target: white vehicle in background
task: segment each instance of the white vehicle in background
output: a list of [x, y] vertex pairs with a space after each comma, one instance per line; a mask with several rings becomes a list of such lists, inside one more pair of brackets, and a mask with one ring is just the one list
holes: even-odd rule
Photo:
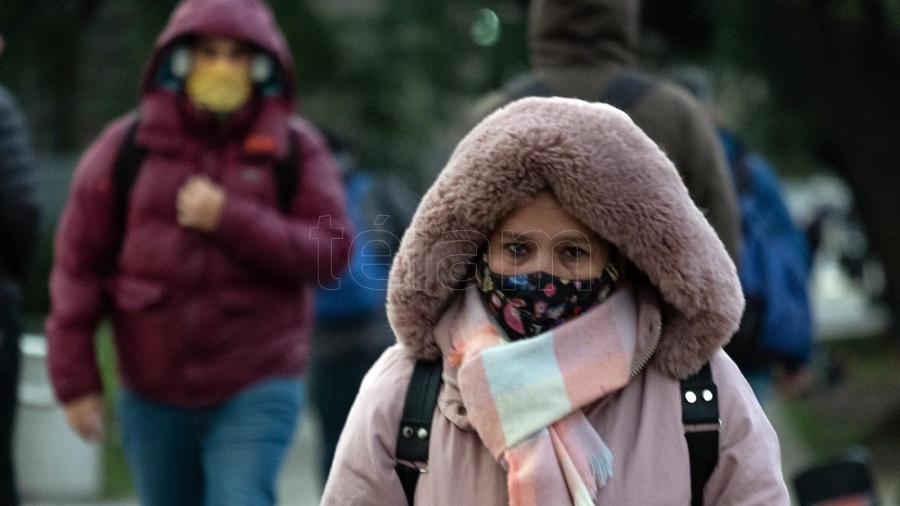
[[783, 190], [793, 218], [811, 239], [813, 258], [810, 292], [815, 336], [820, 341], [860, 338], [878, 334], [886, 329], [890, 322], [889, 311], [878, 300], [885, 287], [885, 274], [881, 263], [873, 254], [862, 226], [854, 216], [854, 205], [851, 189], [840, 179], [830, 175], [818, 174], [806, 179], [785, 179]]

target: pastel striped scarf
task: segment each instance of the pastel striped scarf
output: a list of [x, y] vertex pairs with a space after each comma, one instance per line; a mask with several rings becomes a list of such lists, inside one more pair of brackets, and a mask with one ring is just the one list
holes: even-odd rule
[[594, 506], [598, 491], [613, 474], [613, 460], [610, 451], [582, 413], [581, 408], [624, 386], [628, 380], [635, 346], [637, 311], [633, 290], [623, 286], [609, 299], [559, 327], [529, 339], [507, 342], [502, 339], [489, 317], [477, 292], [470, 288], [466, 294], [462, 312], [454, 330], [454, 348], [449, 360], [457, 369], [457, 379], [469, 420], [486, 446], [508, 471], [510, 506], [567, 505]]

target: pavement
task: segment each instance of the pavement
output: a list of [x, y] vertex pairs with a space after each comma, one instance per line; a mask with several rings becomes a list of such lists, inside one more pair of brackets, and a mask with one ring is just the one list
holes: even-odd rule
[[[298, 427], [299, 432], [288, 452], [278, 483], [278, 504], [282, 506], [316, 506], [320, 503], [321, 491], [318, 475], [318, 442], [319, 436], [313, 415], [307, 410]], [[77, 501], [68, 500], [62, 501], [58, 500], [52, 501], [26, 498], [22, 506], [138, 506], [137, 498], [129, 498], [85, 500]]]
[[[288, 452], [278, 484], [278, 504], [282, 506], [315, 506], [319, 504], [321, 493], [318, 477], [318, 433], [314, 415], [307, 411], [298, 427], [299, 432]], [[811, 463], [811, 457], [809, 452], [797, 437], [784, 411], [782, 404], [776, 401], [765, 406], [765, 410], [778, 435], [781, 446], [783, 471], [789, 490], [792, 476]], [[121, 498], [119, 499], [101, 499], [90, 501], [61, 501], [52, 502], [33, 500], [24, 502], [23, 506], [138, 506], [138, 501], [134, 498]], [[896, 478], [880, 482], [881, 488], [882, 506], [900, 505], [900, 482]]]
[[[799, 438], [787, 415], [784, 402], [774, 401], [764, 406], [764, 410], [778, 436], [781, 450], [783, 476], [790, 492], [792, 504], [797, 504], [793, 489], [792, 480], [801, 470], [824, 462], [813, 454]], [[872, 458], [871, 467], [881, 506], [900, 506], [900, 476], [896, 462], [887, 465]], [[890, 454], [897, 455], [897, 450]]]

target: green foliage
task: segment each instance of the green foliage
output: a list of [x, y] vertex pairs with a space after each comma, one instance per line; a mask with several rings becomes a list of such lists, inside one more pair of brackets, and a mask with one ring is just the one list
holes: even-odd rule
[[644, 33], [641, 49], [641, 61], [650, 68], [665, 69], [683, 64], [698, 65], [708, 69], [715, 85], [720, 121], [726, 126], [738, 132], [751, 148], [765, 154], [783, 174], [804, 175], [818, 170], [819, 164], [815, 152], [819, 132], [810, 112], [803, 100], [798, 100], [809, 83], [799, 81], [796, 61], [790, 58], [789, 43], [778, 28], [770, 5], [764, 9], [759, 2], [748, 0], [717, 2], [698, 0], [674, 3], [663, 0], [653, 0], [644, 3]]
[[[316, 123], [343, 131], [355, 139], [361, 161], [367, 166], [413, 170], [431, 147], [474, 97], [500, 85], [503, 81], [527, 68], [524, 10], [518, 4], [507, 1], [416, 2], [396, 0], [392, 2], [374, 2], [372, 10], [364, 13], [320, 11], [324, 25], [331, 29], [320, 37], [324, 45], [334, 47], [329, 60], [322, 58], [323, 70], [307, 67], [308, 77], [301, 71], [301, 79], [313, 83], [303, 103], [304, 112]], [[472, 28], [485, 8], [492, 8], [499, 22], [499, 37], [493, 45], [481, 46], [473, 39]], [[285, 25], [285, 30], [299, 56], [319, 45], [315, 40], [307, 42], [295, 39], [296, 34]]]
[[769, 156], [781, 172], [796, 175], [807, 174], [816, 170], [818, 163], [815, 159], [817, 128], [807, 104], [797, 98], [803, 96], [803, 89], [810, 84], [799, 80], [796, 61], [790, 57], [789, 41], [783, 38], [771, 9], [755, 1], [742, 0], [733, 2], [709, 2], [711, 12], [715, 20], [715, 44], [709, 60], [711, 66], [719, 76], [729, 75], [730, 79], [724, 81], [725, 87], [739, 85], [741, 80], [754, 80], [763, 82], [765, 90], [755, 101], [737, 93], [733, 98], [740, 102], [739, 113], [729, 118], [732, 126], [741, 132], [751, 146]]
[[277, 20], [290, 44], [298, 78], [298, 84], [304, 93], [314, 93], [335, 79], [340, 59], [338, 41], [335, 37], [334, 32], [315, 7], [309, 3], [289, 0], [271, 1], [271, 6]]
[[71, 115], [74, 96], [72, 86], [77, 82], [80, 69], [80, 55], [85, 39], [80, 23], [80, 14], [73, 3], [60, 0], [47, 0], [31, 2], [3, 2], [0, 12], [0, 32], [6, 41], [6, 48], [0, 60], [0, 79], [15, 91], [35, 99], [44, 93], [60, 98], [52, 103], [43, 105], [46, 109], [41, 113], [54, 116], [59, 123], [59, 127], [46, 142], [54, 147], [64, 146], [72, 135]]
[[819, 459], [829, 457], [839, 450], [861, 445], [865, 446], [872, 442], [874, 436], [870, 428], [854, 422], [823, 417], [816, 414], [808, 404], [801, 400], [790, 400], [785, 402], [785, 409], [794, 429], [805, 444]]
[[[717, 71], [765, 80], [767, 91], [765, 98], [747, 111], [751, 113], [737, 118], [736, 126], [747, 135], [753, 147], [769, 155], [782, 171], [797, 174], [817, 170], [824, 163], [822, 151], [825, 126], [822, 109], [841, 105], [817, 102], [810, 97], [819, 96], [829, 80], [837, 80], [855, 75], [865, 66], [848, 56], [862, 44], [871, 44], [867, 50], [875, 62], [880, 58], [891, 61], [889, 45], [896, 45], [900, 28], [900, 3], [896, 0], [839, 0], [817, 1], [736, 0], [731, 2], [707, 2], [715, 24], [715, 42], [708, 63]], [[817, 33], [836, 41], [836, 47], [847, 48], [847, 52], [834, 55], [835, 63], [829, 70], [842, 75], [831, 75], [823, 68], [809, 66], [806, 61], [798, 58], [798, 44]], [[853, 92], [856, 99], [872, 95], [876, 85], [860, 74]], [[867, 38], [870, 33], [885, 34]]]
[[900, 37], [900, 0], [884, 0], [884, 4], [888, 26], [894, 37]]
[[[413, 168], [471, 99], [527, 68], [524, 6], [516, 0], [461, 0], [457, 2], [420, 2], [408, 0], [371, 0], [352, 2], [271, 0], [272, 9], [289, 42], [296, 63], [302, 112], [316, 123], [344, 131], [355, 138], [361, 161], [370, 167]], [[8, 41], [8, 50], [0, 60], [0, 78], [20, 95], [34, 130], [37, 147], [42, 151], [82, 150], [110, 120], [137, 106], [140, 78], [154, 43], [177, 0], [86, 0], [67, 2], [60, 0], [36, 0], [32, 2], [3, 2], [0, 29]], [[500, 38], [486, 46], [476, 44], [471, 27], [485, 7], [496, 13]]]

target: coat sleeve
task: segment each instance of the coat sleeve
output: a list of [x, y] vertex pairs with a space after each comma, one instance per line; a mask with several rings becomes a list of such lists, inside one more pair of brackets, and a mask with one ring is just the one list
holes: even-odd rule
[[101, 391], [102, 385], [96, 362], [94, 337], [98, 323], [106, 311], [104, 279], [113, 262], [119, 235], [114, 224], [114, 192], [111, 179], [112, 167], [131, 119], [119, 121], [110, 126], [86, 152], [76, 167], [66, 203], [56, 231], [53, 267], [50, 278], [51, 310], [46, 322], [46, 331], [48, 342], [48, 364], [56, 396], [64, 403], [87, 394]]
[[35, 192], [33, 158], [23, 119], [11, 95], [4, 89], [0, 87], [0, 263], [0, 278], [5, 273], [19, 283], [24, 282], [34, 258], [39, 237], [39, 208]]
[[322, 506], [405, 506], [407, 502], [402, 486], [394, 468], [396, 443], [406, 392], [415, 362], [406, 356], [398, 344], [386, 350], [367, 375], [363, 381], [340, 438], [321, 502]]
[[211, 235], [237, 257], [258, 270], [279, 279], [300, 283], [316, 282], [327, 284], [338, 277], [348, 263], [353, 232], [345, 212], [344, 193], [337, 166], [322, 136], [308, 123], [297, 121], [293, 128], [300, 142], [299, 173], [297, 190], [289, 215], [249, 200], [227, 196], [219, 224]]
[[711, 361], [713, 374], [718, 389], [720, 414], [722, 425], [720, 436], [720, 452], [717, 466], [705, 487], [704, 504], [726, 504], [734, 506], [788, 506], [790, 502], [781, 467], [781, 456], [777, 435], [735, 363], [720, 349]]

